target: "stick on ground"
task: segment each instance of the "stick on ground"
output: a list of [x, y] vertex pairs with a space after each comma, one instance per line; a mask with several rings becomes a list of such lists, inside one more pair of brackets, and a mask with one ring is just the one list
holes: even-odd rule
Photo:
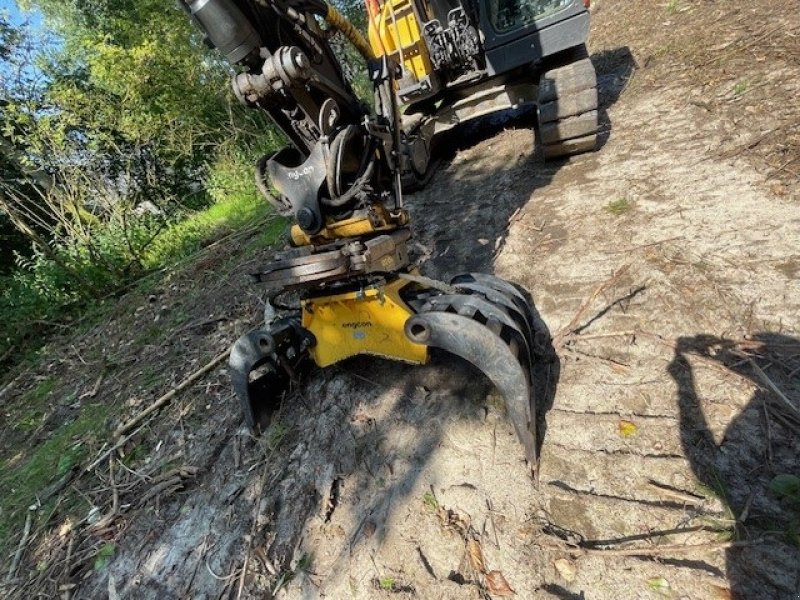
[[142, 411], [116, 429], [113, 435], [114, 438], [119, 438], [151, 414], [159, 410], [170, 402], [181, 392], [215, 368], [229, 356], [229, 349], [215, 357], [205, 365], [193, 373], [174, 388], [163, 395]]

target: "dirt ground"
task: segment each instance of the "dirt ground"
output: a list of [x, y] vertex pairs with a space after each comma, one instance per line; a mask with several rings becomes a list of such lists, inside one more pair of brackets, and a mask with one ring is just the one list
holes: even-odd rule
[[[536, 366], [545, 428], [538, 481], [532, 480], [498, 394], [469, 366], [444, 358], [419, 368], [362, 358], [313, 374], [260, 440], [247, 436], [223, 366], [213, 369], [140, 427], [122, 449], [123, 459], [105, 460], [41, 495], [57, 499], [50, 514], [35, 521], [16, 578], [6, 587], [8, 597], [121, 598], [490, 598], [512, 593], [523, 599], [797, 599], [800, 595], [800, 505], [769, 490], [775, 475], [800, 475], [800, 175], [800, 19], [794, 2], [683, 0], [653, 6], [619, 0], [594, 0], [590, 52], [600, 75], [604, 130], [599, 151], [548, 165], [537, 156], [528, 118], [482, 122], [449, 139], [449, 157], [424, 191], [409, 197], [424, 273], [442, 278], [470, 270], [492, 272], [528, 288], [552, 337], [553, 357]], [[242, 275], [270, 254], [245, 234], [209, 247], [196, 262], [146, 292], [129, 294], [111, 319], [86, 332], [55, 341], [41, 366], [13, 372], [0, 385], [0, 406], [9, 422], [33, 384], [49, 375], [60, 382], [51, 408], [32, 435], [4, 425], [4, 469], [24, 461], [27, 453], [92, 403], [114, 407], [96, 426], [89, 459], [100, 456], [111, 430], [217, 355], [261, 317], [260, 297]], [[70, 494], [84, 503], [66, 506]]]

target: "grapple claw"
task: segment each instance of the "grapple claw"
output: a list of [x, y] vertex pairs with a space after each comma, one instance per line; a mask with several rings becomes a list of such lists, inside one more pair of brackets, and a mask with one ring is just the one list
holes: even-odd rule
[[296, 367], [302, 363], [307, 355], [307, 348], [314, 343], [307, 331], [303, 330], [295, 319], [285, 319], [277, 323], [269, 330], [254, 330], [240, 337], [232, 347], [229, 360], [231, 382], [242, 409], [243, 416], [248, 427], [253, 433], [259, 433], [267, 428], [281, 400], [292, 384]]
[[520, 361], [514, 354], [506, 341], [491, 332], [478, 321], [452, 312], [425, 312], [413, 316], [406, 322], [405, 331], [410, 340], [420, 344], [441, 349], [464, 359], [484, 373], [504, 397], [509, 415], [519, 439], [525, 450], [526, 457], [532, 468], [536, 469], [538, 452], [535, 434], [535, 406], [531, 398], [530, 366], [527, 360]]

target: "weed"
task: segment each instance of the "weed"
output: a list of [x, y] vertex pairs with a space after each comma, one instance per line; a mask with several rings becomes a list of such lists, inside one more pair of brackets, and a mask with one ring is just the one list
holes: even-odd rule
[[141, 347], [147, 345], [153, 345], [161, 338], [165, 331], [165, 329], [159, 324], [152, 324], [146, 328], [134, 339], [133, 343], [134, 347]]
[[733, 92], [734, 96], [740, 96], [747, 92], [750, 86], [748, 80], [743, 80], [738, 82], [734, 85]]
[[153, 366], [147, 366], [140, 372], [139, 379], [139, 383], [142, 389], [150, 390], [159, 386], [163, 380], [163, 375], [160, 370]]
[[271, 597], [276, 597], [278, 592], [295, 579], [298, 573], [310, 571], [313, 560], [313, 555], [309, 553], [304, 553], [298, 560], [294, 568], [290, 570], [282, 572], [277, 579], [272, 590], [272, 594]]
[[605, 206], [605, 210], [609, 213], [615, 216], [620, 216], [630, 211], [633, 207], [633, 203], [628, 199], [624, 197], [621, 197], [610, 202]]
[[396, 581], [395, 577], [389, 576], [384, 576], [379, 579], [379, 586], [381, 590], [388, 591], [393, 591], [395, 587]]
[[110, 542], [106, 542], [103, 546], [101, 546], [96, 555], [93, 567], [95, 571], [100, 571], [104, 569], [113, 557], [116, 549], [114, 544]]
[[124, 455], [121, 460], [124, 465], [130, 467], [139, 460], [145, 458], [148, 454], [148, 449], [145, 443], [139, 443], [129, 452]]
[[270, 425], [266, 438], [268, 449], [273, 452], [282, 442], [288, 432], [288, 428], [277, 421]]
[[306, 571], [310, 571], [313, 561], [313, 555], [309, 553], [304, 553], [298, 560], [295, 568], [295, 572]]
[[788, 474], [779, 474], [772, 479], [769, 488], [771, 493], [790, 504], [800, 508], [800, 478], [794, 475]]
[[73, 469], [78, 464], [85, 454], [82, 447], [82, 442], [79, 440], [63, 454], [59, 457], [56, 469], [56, 479], [61, 478]]
[[680, 5], [679, 0], [669, 0], [665, 7], [666, 13], [670, 15], [674, 15], [678, 13], [680, 9]]
[[423, 503], [427, 510], [431, 512], [435, 512], [439, 507], [438, 502], [432, 492], [427, 492], [422, 496]]

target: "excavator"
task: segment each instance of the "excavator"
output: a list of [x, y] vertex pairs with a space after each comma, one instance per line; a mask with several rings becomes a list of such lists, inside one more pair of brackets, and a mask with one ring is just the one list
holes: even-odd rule
[[[528, 293], [516, 284], [487, 273], [462, 273], [445, 282], [424, 277], [408, 255], [412, 231], [403, 193], [409, 182], [424, 183], [435, 138], [459, 123], [509, 108], [536, 104], [540, 145], [545, 160], [594, 149], [597, 135], [597, 79], [584, 47], [589, 25], [588, 0], [366, 0], [367, 36], [324, 0], [181, 0], [183, 7], [211, 45], [233, 65], [232, 90], [243, 104], [266, 112], [289, 140], [289, 145], [256, 161], [256, 185], [278, 214], [291, 218], [290, 247], [250, 275], [270, 299], [263, 327], [239, 337], [230, 351], [230, 377], [247, 426], [256, 433], [265, 430], [273, 413], [311, 365], [323, 368], [354, 356], [366, 354], [413, 364], [425, 364], [433, 352], [446, 352], [466, 360], [486, 375], [504, 398], [508, 413], [532, 471], [537, 466], [536, 405], [532, 385], [536, 324]], [[339, 33], [362, 58], [374, 94], [372, 106], [358, 98], [331, 41]]]

